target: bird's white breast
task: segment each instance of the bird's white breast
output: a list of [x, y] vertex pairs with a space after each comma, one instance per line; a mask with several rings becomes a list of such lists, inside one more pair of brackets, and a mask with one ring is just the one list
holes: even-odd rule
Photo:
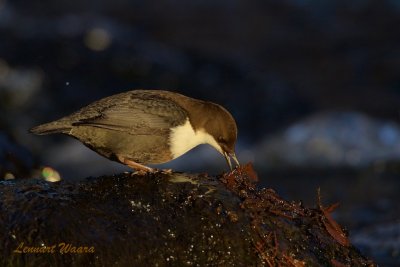
[[180, 156], [195, 147], [201, 144], [209, 144], [222, 153], [222, 149], [215, 140], [214, 137], [209, 134], [202, 129], [195, 131], [192, 126], [188, 118], [184, 124], [171, 129], [170, 138], [170, 150], [174, 159]]

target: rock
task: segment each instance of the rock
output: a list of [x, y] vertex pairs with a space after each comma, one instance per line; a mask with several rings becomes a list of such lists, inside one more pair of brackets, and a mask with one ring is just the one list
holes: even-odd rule
[[283, 200], [272, 189], [256, 189], [257, 174], [247, 165], [228, 174], [213, 178], [205, 174], [161, 173], [143, 175], [128, 173], [87, 179], [79, 183], [61, 182], [51, 183], [36, 179], [4, 181], [0, 182], [0, 233], [2, 240], [0, 247], [1, 255], [0, 266], [184, 266], [278, 266], [343, 266], [374, 266], [373, 262], [362, 256], [356, 248], [349, 244], [347, 236], [329, 215], [333, 208], [323, 208], [320, 202], [316, 209], [307, 209], [300, 204]]

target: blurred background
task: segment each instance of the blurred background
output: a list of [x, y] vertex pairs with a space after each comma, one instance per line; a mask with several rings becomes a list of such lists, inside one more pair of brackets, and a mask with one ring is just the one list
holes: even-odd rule
[[[341, 203], [333, 216], [346, 227], [354, 244], [367, 255], [384, 266], [398, 266], [400, 262], [400, 112], [400, 0], [347, 0], [323, 1], [301, 0], [261, 0], [255, 1], [217, 0], [187, 1], [165, 0], [155, 2], [134, 0], [94, 1], [43, 1], [0, 0], [0, 178], [5, 179], [40, 177], [50, 180], [78, 180], [87, 177], [121, 172], [129, 169], [99, 156], [75, 140], [64, 136], [32, 136], [26, 131], [35, 125], [60, 118], [95, 100], [116, 93], [138, 88], [170, 90], [221, 104], [231, 111], [238, 123], [239, 135], [237, 154], [242, 163], [253, 162], [261, 180], [261, 186], [273, 188], [286, 199], [300, 201], [309, 206], [316, 206], [316, 190], [320, 186], [323, 204]], [[224, 159], [210, 147], [202, 146], [163, 167], [184, 171], [218, 173], [228, 170]]]

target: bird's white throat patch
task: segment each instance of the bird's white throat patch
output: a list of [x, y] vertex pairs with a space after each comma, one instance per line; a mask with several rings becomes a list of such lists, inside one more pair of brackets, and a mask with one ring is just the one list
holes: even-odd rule
[[188, 118], [187, 118], [186, 122], [182, 125], [175, 127], [171, 129], [170, 138], [170, 150], [172, 155], [174, 159], [180, 156], [195, 147], [201, 144], [209, 144], [221, 153], [223, 152], [221, 148], [216, 141], [213, 136], [201, 129], [197, 131], [194, 130]]

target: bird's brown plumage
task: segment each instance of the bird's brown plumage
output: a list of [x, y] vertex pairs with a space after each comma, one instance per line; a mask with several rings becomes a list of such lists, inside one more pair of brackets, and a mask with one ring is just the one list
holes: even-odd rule
[[134, 90], [107, 97], [94, 102], [67, 116], [55, 121], [32, 128], [31, 132], [37, 134], [63, 133], [75, 137], [87, 146], [104, 156], [113, 160], [121, 161], [122, 157], [142, 164], [163, 163], [173, 159], [170, 150], [169, 138], [170, 130], [184, 123], [188, 118], [195, 131], [202, 129], [211, 134], [226, 152], [233, 153], [237, 133], [236, 124], [231, 114], [222, 107], [213, 103], [195, 99], [173, 92], [158, 90]]

